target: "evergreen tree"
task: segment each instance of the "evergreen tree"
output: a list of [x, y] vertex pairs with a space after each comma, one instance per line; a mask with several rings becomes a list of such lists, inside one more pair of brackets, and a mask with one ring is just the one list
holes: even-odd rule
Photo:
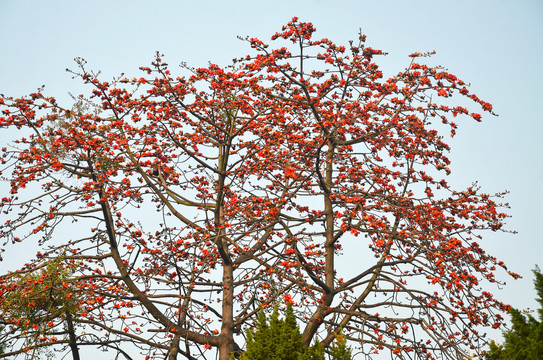
[[345, 337], [341, 332], [336, 335], [337, 341], [333, 346], [331, 346], [329, 351], [330, 355], [330, 360], [351, 360], [352, 358], [351, 349], [347, 346]]
[[[284, 319], [279, 319], [279, 313], [277, 305], [268, 320], [266, 316], [262, 310], [257, 316], [255, 329], [247, 331], [247, 341], [246, 348], [241, 357], [242, 360], [325, 360], [325, 351], [321, 344], [317, 341], [310, 349], [303, 344], [301, 333], [294, 314], [292, 306], [288, 304], [286, 310]], [[337, 343], [330, 348], [330, 360], [351, 360], [351, 350], [347, 347], [345, 337], [339, 333]], [[230, 359], [234, 359], [233, 353]]]
[[534, 271], [535, 278], [534, 282], [537, 294], [537, 301], [539, 304], [539, 321], [529, 314], [525, 314], [517, 309], [511, 309], [510, 313], [512, 317], [512, 330], [504, 333], [504, 343], [500, 345], [493, 342], [490, 345], [490, 350], [486, 355], [486, 360], [539, 360], [543, 359], [543, 275], [538, 267]]

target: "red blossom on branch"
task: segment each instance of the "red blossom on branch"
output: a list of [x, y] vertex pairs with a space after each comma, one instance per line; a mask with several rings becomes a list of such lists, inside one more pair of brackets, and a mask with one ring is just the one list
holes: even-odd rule
[[[23, 285], [10, 274], [0, 277], [1, 306], [22, 290], [37, 298], [56, 290], [55, 299], [71, 305], [73, 310], [33, 322], [14, 312], [3, 312], [3, 338], [16, 354], [33, 350], [20, 340], [28, 329], [44, 334], [40, 347], [69, 342], [49, 336], [44, 327], [60, 327], [68, 314], [90, 334], [79, 338], [80, 343], [111, 345], [130, 341], [148, 353], [148, 357], [177, 353], [193, 359], [197, 349], [217, 347], [222, 360], [239, 349], [234, 335], [251, 324], [258, 311], [284, 303], [295, 305], [307, 346], [317, 340], [327, 347], [341, 331], [366, 356], [381, 352], [414, 353], [421, 358], [454, 358], [465, 349], [480, 350], [481, 328], [499, 326], [508, 307], [483, 288], [499, 281], [495, 271], [506, 266], [481, 248], [477, 242], [485, 230], [500, 231], [507, 216], [500, 201], [502, 194], [487, 195], [476, 186], [459, 190], [449, 187], [447, 177], [451, 171], [444, 127], [454, 136], [457, 126], [450, 117], [483, 120], [471, 107], [490, 113], [493, 107], [468, 91], [466, 83], [441, 69], [414, 62], [425, 54], [412, 54], [408, 68], [386, 80], [375, 61], [383, 52], [366, 46], [364, 36], [344, 47], [325, 39], [316, 39], [314, 25], [294, 19], [272, 38], [274, 47], [256, 38], [247, 38], [254, 54], [236, 60], [232, 67], [185, 68], [187, 75], [174, 77], [159, 53], [150, 67], [142, 67], [145, 77], [123, 77], [104, 83], [80, 58], [74, 75], [90, 86], [89, 97], [77, 98], [74, 107], [64, 107], [40, 92], [21, 98], [1, 97], [0, 127], [24, 129], [28, 134], [1, 150], [2, 175], [9, 179], [9, 194], [2, 195], [0, 233], [5, 244], [37, 239], [44, 249], [21, 273], [40, 269], [61, 256], [61, 264], [78, 264], [67, 277], [52, 282], [48, 291], [35, 279]], [[178, 347], [181, 340], [193, 347]]]

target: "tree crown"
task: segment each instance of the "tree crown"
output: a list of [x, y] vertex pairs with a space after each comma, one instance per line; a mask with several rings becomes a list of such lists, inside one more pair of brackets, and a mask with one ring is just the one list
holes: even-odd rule
[[[42, 253], [27, 266], [36, 269], [62, 256], [62, 264], [78, 263], [78, 270], [70, 275], [73, 297], [80, 300], [74, 321], [89, 332], [78, 336], [78, 343], [121, 348], [118, 344], [132, 344], [149, 357], [164, 354], [192, 359], [216, 346], [223, 360], [240, 349], [234, 337], [257, 316], [261, 304], [273, 304], [286, 295], [295, 308], [305, 347], [317, 341], [328, 348], [340, 331], [367, 356], [381, 352], [413, 354], [422, 358], [457, 358], [464, 348], [480, 349], [479, 326], [500, 327], [506, 306], [484, 288], [496, 281], [496, 270], [506, 266], [481, 248], [477, 242], [484, 230], [500, 231], [507, 216], [499, 194], [485, 194], [476, 185], [456, 191], [445, 180], [451, 171], [444, 131], [453, 136], [458, 125], [451, 121], [463, 115], [480, 122], [479, 110], [492, 114], [492, 106], [468, 90], [468, 84], [439, 67], [431, 67], [419, 62], [427, 54], [413, 53], [407, 68], [386, 80], [375, 61], [382, 52], [367, 46], [365, 35], [344, 47], [325, 39], [316, 39], [313, 25], [295, 18], [272, 37], [273, 47], [256, 38], [246, 38], [254, 54], [236, 59], [230, 67], [184, 68], [188, 75], [175, 77], [159, 53], [150, 67], [141, 67], [144, 76], [103, 81], [79, 58], [74, 76], [90, 86], [89, 96], [78, 98], [74, 107], [64, 107], [40, 91], [23, 98], [0, 97], [0, 128], [25, 129], [29, 134], [2, 149], [3, 174], [9, 182], [9, 193], [1, 199], [0, 237], [8, 244], [38, 239]], [[2, 321], [7, 325], [2, 336], [23, 337], [30, 334], [14, 325], [18, 319], [5, 311]], [[2, 306], [18, 291], [10, 274], [1, 277]], [[11, 354], [29, 352], [29, 348], [10, 341]], [[39, 346], [63, 346], [47, 338]], [[39, 294], [39, 286], [29, 289]]]

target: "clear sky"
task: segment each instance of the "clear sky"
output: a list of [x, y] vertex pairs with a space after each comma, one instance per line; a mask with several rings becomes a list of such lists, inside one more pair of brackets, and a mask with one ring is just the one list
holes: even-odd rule
[[[225, 65], [232, 59], [250, 52], [248, 45], [237, 39], [238, 35], [256, 36], [266, 40], [291, 18], [296, 16], [315, 25], [318, 37], [326, 37], [340, 44], [357, 38], [359, 29], [368, 36], [368, 46], [387, 51], [389, 56], [377, 58], [386, 76], [401, 71], [408, 63], [408, 53], [435, 50], [438, 54], [428, 61], [440, 64], [462, 79], [472, 84], [471, 90], [493, 106], [499, 117], [486, 117], [481, 124], [466, 118], [460, 121], [457, 135], [451, 142], [452, 175], [448, 181], [459, 189], [477, 181], [487, 193], [510, 190], [506, 199], [511, 206], [508, 228], [519, 234], [488, 233], [481, 243], [484, 248], [508, 264], [510, 269], [524, 276], [520, 281], [510, 280], [504, 290], [498, 292], [502, 299], [518, 308], [535, 307], [531, 270], [537, 263], [543, 268], [543, 114], [543, 1], [537, 0], [374, 1], [277, 0], [261, 2], [256, 0], [204, 1], [147, 1], [135, 0], [53, 1], [0, 0], [0, 94], [18, 96], [32, 92], [42, 85], [46, 85], [46, 93], [69, 105], [68, 92], [78, 95], [83, 92], [80, 82], [71, 79], [65, 68], [75, 68], [74, 57], [85, 57], [90, 68], [103, 71], [103, 81], [123, 72], [130, 77], [139, 75], [138, 67], [149, 65], [156, 50], [162, 52], [170, 65], [186, 62], [193, 66], [204, 66], [209, 62]], [[17, 258], [17, 252], [10, 252], [10, 262], [0, 263], [0, 273], [4, 273]], [[13, 134], [0, 133], [2, 143]], [[498, 278], [507, 279], [501, 272]]]

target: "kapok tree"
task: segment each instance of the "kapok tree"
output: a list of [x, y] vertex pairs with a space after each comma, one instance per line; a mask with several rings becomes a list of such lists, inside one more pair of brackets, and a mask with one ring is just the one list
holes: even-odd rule
[[[25, 136], [2, 149], [3, 176], [11, 183], [1, 201], [2, 221], [0, 232], [6, 243], [39, 240], [43, 257], [53, 258], [59, 254], [80, 264], [79, 274], [71, 280], [93, 295], [94, 303], [78, 315], [78, 324], [87, 336], [77, 340], [79, 345], [131, 344], [147, 356], [206, 357], [208, 349], [217, 348], [222, 360], [242, 347], [241, 330], [252, 324], [259, 309], [287, 297], [293, 304], [307, 347], [317, 341], [327, 348], [341, 330], [356, 354], [391, 352], [407, 358], [458, 358], [465, 348], [478, 353], [481, 327], [500, 327], [507, 306], [494, 298], [487, 286], [496, 282], [495, 270], [506, 265], [486, 253], [477, 242], [483, 230], [500, 230], [506, 217], [497, 195], [482, 193], [477, 186], [456, 190], [445, 181], [450, 172], [445, 135], [455, 133], [454, 117], [481, 120], [481, 115], [467, 109], [473, 106], [491, 113], [493, 107], [469, 92], [466, 83], [442, 69], [418, 63], [421, 54], [412, 54], [407, 68], [386, 80], [373, 59], [383, 53], [365, 45], [365, 36], [345, 48], [325, 39], [314, 40], [314, 26], [294, 19], [271, 39], [281, 45], [273, 48], [257, 38], [246, 38], [255, 53], [238, 59], [229, 67], [185, 68], [187, 75], [174, 77], [159, 54], [150, 67], [143, 67], [144, 77], [103, 81], [80, 60], [76, 75], [93, 90], [72, 106], [64, 107], [40, 91], [23, 98], [1, 97], [0, 127], [25, 130]], [[13, 288], [4, 281], [0, 284], [5, 295]], [[5, 319], [6, 329], [12, 329], [13, 319]], [[10, 353], [27, 351], [23, 347], [8, 349]]]

